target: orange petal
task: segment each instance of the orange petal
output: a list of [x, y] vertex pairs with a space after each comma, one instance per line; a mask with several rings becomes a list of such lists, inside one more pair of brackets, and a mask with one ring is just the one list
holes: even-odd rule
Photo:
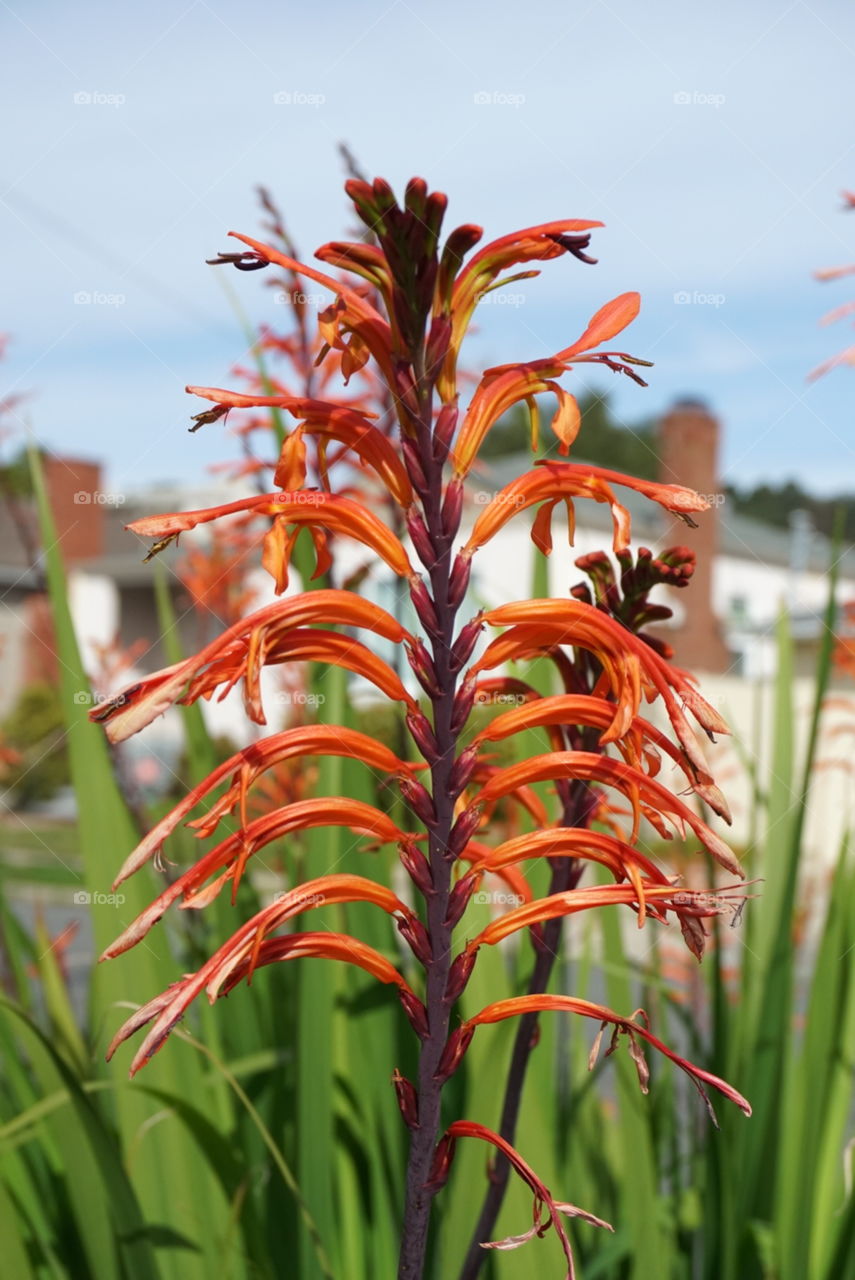
[[575, 343], [557, 354], [556, 359], [564, 361], [571, 359], [577, 353], [589, 350], [614, 337], [630, 324], [639, 313], [641, 302], [640, 295], [636, 292], [627, 292], [615, 298], [596, 312], [582, 336]]

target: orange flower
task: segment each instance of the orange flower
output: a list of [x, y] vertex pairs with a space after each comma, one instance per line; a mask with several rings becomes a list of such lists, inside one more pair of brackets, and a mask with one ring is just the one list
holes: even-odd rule
[[197, 972], [174, 985], [146, 1007], [149, 1016], [140, 1021], [141, 1010], [127, 1021], [114, 1038], [108, 1050], [108, 1058], [124, 1040], [142, 1025], [156, 1016], [155, 1023], [132, 1061], [130, 1075], [134, 1075], [163, 1044], [192, 1001], [205, 989], [212, 1004], [236, 971], [249, 978], [257, 965], [262, 944], [269, 933], [294, 917], [321, 906], [350, 902], [366, 902], [377, 906], [390, 915], [411, 919], [413, 913], [392, 891], [373, 881], [353, 875], [327, 875], [305, 882], [259, 912], [236, 931]]
[[629, 487], [643, 494], [691, 524], [690, 512], [708, 510], [710, 502], [683, 486], [661, 484], [640, 480], [601, 467], [544, 461], [537, 464], [537, 469], [528, 472], [506, 485], [480, 512], [462, 554], [469, 557], [494, 536], [515, 515], [533, 505], [549, 501], [547, 514], [542, 510], [532, 530], [532, 539], [542, 552], [548, 555], [552, 547], [549, 516], [559, 500], [567, 500], [569, 542], [573, 544], [575, 523], [571, 498], [586, 497], [611, 506], [614, 526], [613, 548], [616, 552], [625, 550], [629, 544], [631, 525], [629, 513], [616, 499], [609, 482]]
[[[633, 1020], [644, 1011], [639, 1010], [629, 1018], [621, 1017], [605, 1006], [568, 996], [540, 994], [499, 1001], [489, 1005], [463, 1024], [467, 1029], [534, 1011], [561, 1011], [572, 1012], [615, 1026], [615, 1031], [609, 1053], [614, 1051], [619, 1035], [625, 1034], [630, 1042], [630, 1050], [638, 1071], [642, 1092], [647, 1092], [648, 1073], [643, 1057], [635, 1041], [636, 1036], [646, 1042], [673, 1062], [690, 1077], [705, 1103], [713, 1121], [718, 1124], [703, 1085], [711, 1085], [739, 1107], [747, 1117], [751, 1115], [751, 1106], [743, 1096], [725, 1081], [676, 1054], [646, 1028]], [[599, 1035], [590, 1056], [592, 1066], [599, 1046]]]
[[358, 731], [334, 725], [304, 725], [276, 734], [242, 749], [220, 765], [202, 782], [190, 790], [180, 802], [153, 827], [127, 858], [113, 884], [114, 889], [150, 859], [158, 856], [166, 839], [203, 799], [222, 784], [229, 782], [225, 792], [200, 819], [191, 824], [201, 839], [210, 836], [223, 818], [239, 808], [242, 828], [247, 825], [246, 806], [248, 790], [260, 775], [285, 759], [317, 755], [340, 756], [359, 760], [378, 773], [406, 777], [414, 776], [415, 766], [402, 760], [383, 744]]
[[160, 671], [132, 685], [90, 713], [90, 720], [105, 724], [109, 740], [117, 744], [138, 731], [178, 701], [188, 702], [209, 694], [225, 680], [230, 688], [243, 676], [247, 685], [247, 700], [252, 718], [265, 724], [258, 685], [261, 662], [310, 659], [316, 654], [366, 676], [395, 699], [412, 705], [412, 700], [391, 668], [362, 645], [334, 632], [307, 629], [305, 625], [321, 622], [364, 628], [397, 643], [412, 639], [398, 621], [380, 607], [347, 591], [329, 589], [301, 593], [267, 606], [234, 624], [190, 659]]
[[[384, 844], [405, 839], [404, 835], [391, 820], [374, 807], [363, 802], [339, 797], [326, 797], [290, 804], [263, 816], [230, 835], [179, 876], [136, 918], [110, 946], [101, 958], [111, 958], [129, 949], [142, 939], [176, 901], [183, 899], [182, 906], [194, 908], [207, 905], [231, 877], [233, 883], [232, 902], [249, 858], [260, 849], [285, 835], [319, 826], [345, 826], [356, 833], [370, 836]], [[204, 887], [211, 876], [225, 870], [211, 886]]]
[[[479, 1124], [467, 1121], [455, 1121], [449, 1127], [438, 1149], [446, 1168], [452, 1162], [455, 1139], [462, 1137], [480, 1138], [498, 1149], [534, 1194], [533, 1226], [524, 1233], [493, 1242], [482, 1242], [482, 1247], [488, 1249], [509, 1250], [519, 1247], [535, 1237], [542, 1237], [551, 1226], [561, 1243], [567, 1265], [566, 1280], [574, 1280], [575, 1274], [572, 1251], [562, 1220], [562, 1216], [582, 1219], [593, 1225], [611, 1231], [615, 1230], [609, 1223], [569, 1203], [557, 1201], [548, 1188], [512, 1145], [499, 1135]], [[547, 1209], [547, 1219], [543, 1220], [543, 1208]]]
[[632, 839], [636, 837], [640, 801], [671, 819], [681, 831], [688, 825], [714, 859], [730, 873], [742, 877], [742, 869], [728, 846], [682, 801], [656, 780], [622, 762], [592, 752], [566, 751], [540, 755], [497, 771], [478, 792], [477, 801], [479, 805], [488, 806], [520, 785], [560, 778], [574, 779], [579, 778], [615, 787], [626, 795], [633, 805], [636, 818]]
[[415, 578], [414, 570], [400, 541], [385, 524], [359, 503], [347, 498], [314, 490], [300, 490], [295, 492], [265, 494], [201, 510], [144, 517], [129, 524], [125, 527], [140, 536], [158, 539], [147, 558], [159, 553], [182, 533], [225, 516], [240, 512], [277, 518], [285, 525], [301, 525], [318, 526], [350, 536], [376, 552], [395, 573], [405, 578]]
[[[377, 416], [369, 411], [302, 397], [250, 395], [227, 391], [218, 388], [187, 386], [188, 392], [230, 408], [269, 407], [283, 408], [302, 421], [302, 433], [316, 435], [342, 443], [375, 471], [399, 505], [409, 507], [413, 501], [412, 485], [393, 443], [367, 420]], [[277, 471], [276, 483], [288, 488], [281, 480]]]

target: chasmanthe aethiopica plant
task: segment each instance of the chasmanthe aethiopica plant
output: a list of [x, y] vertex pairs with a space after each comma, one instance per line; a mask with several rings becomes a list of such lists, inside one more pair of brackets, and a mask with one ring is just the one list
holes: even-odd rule
[[[686, 1072], [706, 1101], [709, 1086], [750, 1112], [737, 1090], [676, 1054], [652, 1034], [643, 1015], [548, 991], [562, 920], [577, 912], [623, 905], [644, 921], [677, 921], [693, 954], [704, 951], [704, 921], [744, 898], [738, 861], [691, 804], [693, 795], [721, 817], [729, 816], [688, 717], [708, 736], [727, 729], [661, 640], [643, 630], [669, 612], [647, 598], [655, 585], [685, 586], [693, 566], [691, 551], [629, 551], [630, 522], [611, 485], [628, 486], [688, 521], [708, 504], [694, 492], [566, 460], [580, 427], [579, 406], [558, 380], [578, 365], [601, 365], [639, 381], [637, 358], [605, 347], [636, 317], [639, 295], [626, 292], [600, 309], [577, 339], [553, 355], [487, 369], [461, 408], [457, 369], [461, 345], [480, 298], [521, 275], [504, 274], [517, 265], [568, 257], [584, 263], [594, 221], [559, 220], [502, 237], [477, 251], [481, 228], [464, 224], [440, 241], [446, 198], [413, 178], [400, 206], [386, 181], [348, 181], [346, 189], [370, 235], [361, 243], [327, 243], [316, 255], [348, 283], [242, 234], [243, 249], [215, 259], [246, 271], [277, 266], [330, 292], [330, 305], [320, 313], [321, 359], [337, 360], [345, 382], [370, 362], [388, 390], [388, 422], [351, 400], [239, 394], [213, 388], [188, 388], [214, 405], [195, 417], [197, 426], [216, 421], [231, 409], [272, 405], [296, 420], [282, 447], [272, 491], [211, 509], [152, 516], [128, 526], [160, 552], [182, 533], [227, 516], [250, 514], [268, 521], [261, 558], [281, 598], [236, 622], [193, 657], [137, 683], [93, 713], [114, 743], [136, 733], [167, 709], [243, 685], [247, 716], [264, 726], [260, 676], [265, 666], [302, 661], [335, 665], [365, 678], [402, 709], [413, 751], [400, 751], [344, 725], [306, 724], [261, 738], [227, 760], [151, 830], [120, 869], [117, 884], [160, 853], [183, 820], [207, 838], [229, 817], [229, 834], [173, 880], [104, 954], [113, 958], [141, 941], [173, 904], [201, 909], [228, 886], [234, 899], [252, 856], [272, 841], [317, 826], [340, 826], [397, 849], [408, 887], [335, 871], [293, 885], [230, 936], [201, 967], [143, 1005], [120, 1029], [109, 1050], [148, 1026], [130, 1069], [135, 1072], [156, 1052], [199, 994], [214, 1002], [267, 965], [318, 956], [360, 967], [396, 991], [420, 1047], [414, 1079], [387, 1064], [409, 1140], [398, 1275], [409, 1280], [423, 1276], [432, 1204], [445, 1185], [459, 1139], [477, 1139], [493, 1149], [493, 1164], [475, 1247], [509, 1249], [554, 1229], [573, 1275], [566, 1217], [609, 1225], [553, 1194], [513, 1143], [519, 1098], [539, 1014], [571, 1012], [598, 1025], [592, 1059], [607, 1028], [613, 1049], [625, 1038], [645, 1090], [648, 1045]], [[552, 512], [564, 502], [572, 538], [578, 497], [610, 505], [618, 573], [605, 553], [582, 561], [591, 583], [560, 598], [521, 599], [466, 617], [472, 558], [510, 522], [537, 508], [530, 535], [542, 555], [550, 554]], [[255, 782], [285, 758], [351, 756], [392, 780], [403, 802], [387, 811], [343, 794], [302, 799], [250, 820], [247, 801]], [[554, 451], [485, 502], [465, 539], [460, 531], [465, 485], [489, 430], [509, 408], [524, 401], [538, 442], [538, 397], [554, 397]], [[519, 1018], [500, 1133], [474, 1118], [448, 1117], [442, 1093], [481, 1026]], [[296, 541], [314, 541], [318, 577], [329, 570], [331, 538], [353, 538], [387, 566], [409, 594], [418, 623], [411, 629], [354, 590], [303, 581], [297, 594], [284, 594]], [[736, 880], [711, 894], [687, 890], [638, 847], [642, 820], [665, 836], [687, 832]], [[532, 951], [528, 992], [494, 1001], [463, 1018], [457, 1008], [480, 954], [512, 937]], [[329, 926], [339, 904], [370, 903], [398, 928], [386, 954]], [[496, 1242], [489, 1235], [511, 1170], [531, 1188], [534, 1214], [528, 1231]], [[473, 929], [466, 910], [486, 875], [502, 876], [516, 905]], [[546, 730], [550, 751], [498, 765], [494, 746], [534, 726]], [[544, 695], [507, 665], [537, 658], [554, 668], [558, 692]], [[492, 840], [496, 809], [526, 811], [533, 819], [509, 839]], [[403, 648], [411, 675], [405, 681], [376, 651], [378, 637]], [[473, 733], [473, 707], [491, 700], [509, 707]], [[525, 868], [547, 863], [550, 890], [536, 897]], [[559, 818], [549, 821], [536, 783], [553, 784]], [[353, 485], [360, 472], [386, 492], [382, 504]], [[645, 702], [659, 702], [667, 731], [641, 715]], [[401, 537], [376, 513], [390, 504], [400, 512]], [[606, 869], [612, 882], [581, 884], [592, 863]], [[319, 928], [301, 931], [315, 911]]]

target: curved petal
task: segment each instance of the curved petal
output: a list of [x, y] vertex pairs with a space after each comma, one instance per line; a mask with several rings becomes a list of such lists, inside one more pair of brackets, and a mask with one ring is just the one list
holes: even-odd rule
[[637, 804], [638, 799], [681, 824], [688, 825], [711, 855], [719, 864], [734, 875], [743, 876], [742, 868], [727, 845], [686, 805], [658, 781], [620, 761], [589, 752], [567, 751], [536, 756], [498, 771], [479, 789], [478, 802], [486, 806], [521, 785], [529, 785], [538, 781], [581, 778], [616, 787]]
[[[233, 880], [233, 901], [246, 863], [253, 854], [274, 840], [296, 831], [328, 826], [344, 826], [359, 834], [371, 836], [385, 844], [405, 839], [404, 833], [385, 815], [369, 804], [340, 797], [299, 801], [275, 810], [232, 833], [180, 875], [142, 912], [104, 952], [101, 959], [113, 958], [129, 949], [142, 939], [176, 901], [183, 898], [186, 905], [197, 905], [193, 898], [213, 875], [227, 869], [216, 885], [217, 893], [229, 877]], [[204, 898], [203, 905], [212, 899], [213, 894]]]
[[220, 765], [204, 780], [188, 792], [182, 800], [152, 828], [126, 859], [113, 884], [114, 889], [160, 851], [166, 839], [202, 800], [223, 783], [231, 779], [226, 791], [204, 817], [192, 825], [200, 828], [200, 836], [207, 837], [215, 830], [221, 818], [230, 813], [239, 805], [243, 808], [248, 790], [257, 777], [284, 759], [317, 755], [343, 756], [358, 760], [382, 775], [413, 777], [416, 767], [397, 756], [385, 745], [358, 731], [337, 726], [321, 725], [306, 725], [283, 731], [242, 749]]
[[497, 1022], [524, 1013], [545, 1011], [572, 1012], [615, 1026], [618, 1031], [644, 1040], [690, 1076], [709, 1107], [703, 1085], [709, 1084], [735, 1103], [747, 1116], [751, 1116], [751, 1106], [739, 1092], [722, 1079], [679, 1056], [644, 1027], [631, 1018], [621, 1017], [605, 1006], [567, 996], [542, 994], [515, 998], [490, 1004], [463, 1025], [474, 1026]]

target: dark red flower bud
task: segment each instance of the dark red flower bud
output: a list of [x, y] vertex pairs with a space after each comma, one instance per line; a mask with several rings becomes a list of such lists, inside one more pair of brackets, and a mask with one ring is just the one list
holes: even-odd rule
[[399, 989], [398, 994], [405, 1013], [416, 1034], [423, 1040], [428, 1038], [429, 1032], [427, 1014], [424, 1004], [408, 989]]
[[461, 731], [469, 717], [476, 695], [476, 686], [474, 681], [465, 681], [457, 691], [453, 704], [450, 729], [452, 733], [457, 734]]
[[404, 437], [400, 441], [400, 446], [407, 471], [410, 479], [416, 491], [422, 495], [426, 494], [429, 488], [417, 446], [413, 440]]
[[421, 639], [417, 638], [413, 641], [407, 643], [408, 661], [421, 686], [430, 697], [435, 699], [442, 696], [442, 691], [439, 685], [434, 666], [426, 647]]
[[435, 636], [439, 636], [441, 632], [433, 600], [424, 582], [420, 579], [415, 579], [410, 582], [410, 595], [418, 617], [422, 624], [429, 633]]
[[478, 752], [477, 744], [466, 748], [455, 761], [450, 772], [448, 786], [450, 794], [456, 798], [464, 789], [468, 783], [477, 764]]
[[446, 460], [456, 428], [458, 419], [458, 407], [456, 402], [443, 405], [438, 415], [434, 426], [433, 439], [433, 453], [436, 460], [442, 463]]
[[480, 824], [482, 810], [480, 805], [474, 804], [465, 809], [453, 826], [448, 840], [447, 856], [452, 859], [459, 856]]
[[448, 1179], [455, 1149], [455, 1139], [446, 1133], [437, 1145], [434, 1155], [428, 1180], [425, 1186], [426, 1191], [435, 1194], [444, 1187]]
[[439, 749], [435, 735], [430, 723], [426, 716], [418, 711], [410, 711], [406, 717], [406, 723], [412, 737], [428, 763], [433, 764], [439, 756]]
[[447, 1080], [457, 1069], [473, 1037], [475, 1028], [464, 1024], [452, 1032], [446, 1044], [434, 1075], [434, 1079], [441, 1082]]
[[450, 315], [440, 314], [433, 319], [426, 344], [425, 357], [427, 375], [434, 378], [438, 375], [447, 354], [452, 332], [452, 321]]
[[437, 554], [429, 532], [426, 526], [422, 515], [414, 508], [410, 508], [406, 516], [407, 529], [415, 550], [425, 568], [429, 570], [436, 564]]
[[452, 889], [449, 896], [447, 911], [444, 923], [448, 928], [454, 928], [464, 913], [474, 891], [482, 878], [482, 871], [472, 870], [462, 877]]
[[483, 623], [479, 615], [464, 626], [453, 643], [449, 665], [452, 672], [456, 672], [460, 670], [471, 656], [483, 629]]
[[420, 417], [420, 408], [416, 388], [411, 371], [408, 365], [399, 363], [394, 370], [394, 392], [399, 402], [413, 421], [418, 421]]
[[455, 608], [462, 602], [468, 587], [471, 571], [471, 561], [469, 557], [457, 554], [449, 576], [448, 595], [448, 602], [450, 607]]
[[443, 500], [441, 515], [442, 529], [447, 538], [452, 539], [457, 535], [459, 529], [463, 502], [463, 482], [460, 478], [450, 481], [446, 488]]
[[424, 925], [415, 917], [400, 917], [397, 921], [398, 930], [410, 947], [417, 959], [425, 966], [432, 962], [433, 956], [429, 935]]
[[418, 818], [430, 826], [436, 825], [436, 813], [431, 795], [421, 783], [409, 778], [399, 778], [398, 785], [402, 796], [409, 805]]
[[400, 846], [399, 853], [400, 860], [416, 887], [425, 898], [435, 895], [435, 889], [429, 862], [414, 844], [407, 843]]
[[405, 1122], [410, 1130], [416, 1130], [420, 1127], [418, 1117], [418, 1095], [413, 1084], [396, 1069], [393, 1074], [392, 1079], [400, 1111]]
[[444, 998], [447, 1003], [451, 1004], [459, 998], [466, 986], [473, 970], [477, 956], [477, 949], [471, 950], [467, 948], [454, 959], [450, 968]]

